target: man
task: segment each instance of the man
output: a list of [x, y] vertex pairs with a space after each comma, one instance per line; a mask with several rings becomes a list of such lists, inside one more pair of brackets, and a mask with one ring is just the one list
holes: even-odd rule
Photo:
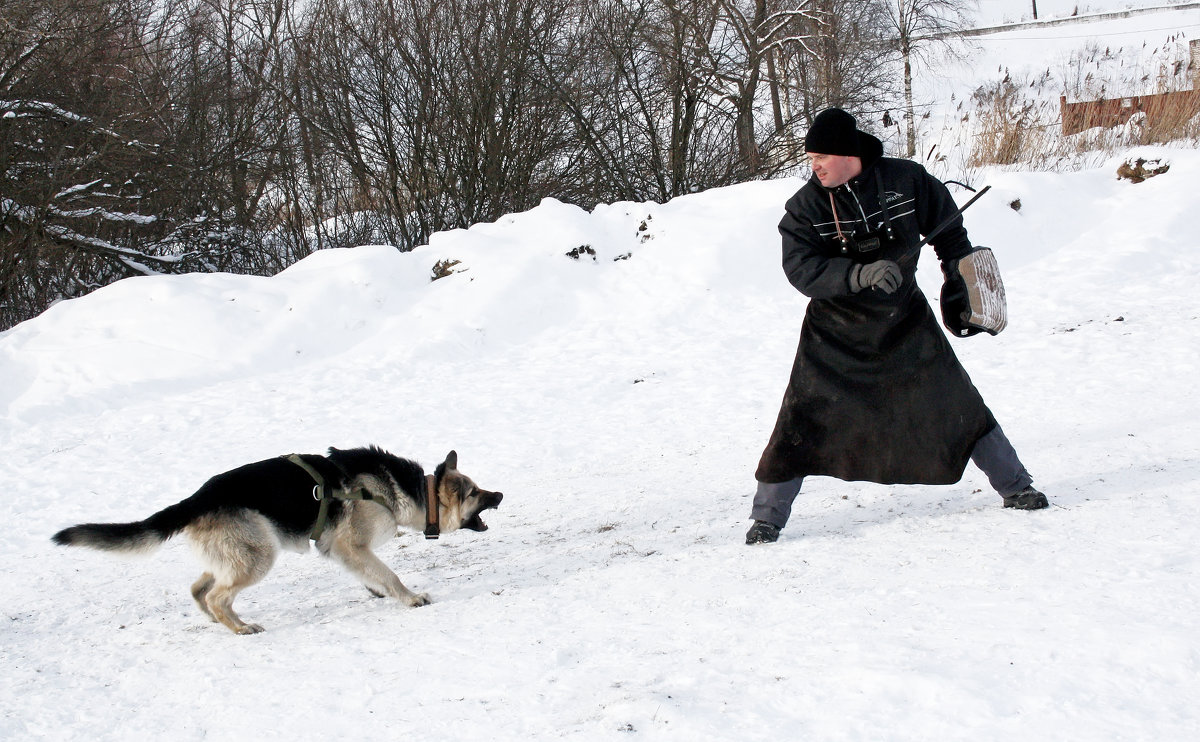
[[888, 484], [951, 484], [960, 480], [969, 459], [983, 470], [1007, 507], [1030, 510], [1048, 507], [1047, 497], [1032, 487], [1032, 479], [953, 352], [915, 278], [921, 240], [949, 218], [950, 222], [929, 241], [943, 264], [969, 255], [973, 250], [949, 190], [917, 163], [884, 157], [881, 140], [857, 129], [853, 115], [836, 108], [819, 113], [805, 139], [814, 177], [789, 200], [779, 228], [783, 238], [783, 268], [792, 285], [810, 297], [796, 358], [774, 430], [760, 461], [747, 544], [773, 543], [786, 523], [804, 477], [818, 475]]

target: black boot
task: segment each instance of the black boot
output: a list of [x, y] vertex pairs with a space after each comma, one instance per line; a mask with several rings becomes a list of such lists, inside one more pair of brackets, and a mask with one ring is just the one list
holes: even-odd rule
[[1003, 507], [1025, 510], [1034, 510], [1047, 508], [1049, 504], [1047, 499], [1044, 494], [1029, 486], [1017, 493], [1010, 495], [1003, 496]]
[[770, 523], [763, 521], [755, 521], [747, 533], [746, 538], [746, 544], [751, 545], [765, 543], [772, 543], [776, 542], [779, 536], [779, 528]]

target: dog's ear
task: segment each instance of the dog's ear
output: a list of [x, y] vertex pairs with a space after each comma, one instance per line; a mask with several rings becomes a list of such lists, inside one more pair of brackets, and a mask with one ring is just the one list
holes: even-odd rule
[[451, 450], [448, 454], [444, 462], [444, 465], [447, 470], [457, 470], [457, 454], [455, 451]]

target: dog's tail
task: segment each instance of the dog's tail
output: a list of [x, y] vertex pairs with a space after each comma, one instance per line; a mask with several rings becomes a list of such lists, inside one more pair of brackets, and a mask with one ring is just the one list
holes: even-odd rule
[[105, 551], [127, 553], [143, 553], [152, 551], [187, 526], [195, 514], [186, 501], [170, 506], [142, 521], [126, 523], [104, 523], [80, 524], [61, 530], [51, 538], [59, 545], [82, 546]]

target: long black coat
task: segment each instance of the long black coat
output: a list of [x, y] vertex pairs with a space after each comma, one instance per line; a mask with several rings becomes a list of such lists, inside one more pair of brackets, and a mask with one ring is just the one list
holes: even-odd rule
[[[778, 419], [755, 476], [759, 481], [773, 483], [813, 474], [884, 483], [948, 484], [960, 480], [975, 443], [995, 426], [994, 419], [953, 352], [915, 278], [920, 239], [958, 209], [945, 186], [914, 162], [881, 157], [882, 146], [865, 156], [863, 173], [844, 186], [826, 190], [814, 177], [788, 201], [779, 229], [783, 237], [783, 268], [792, 284], [811, 298], [802, 327], [798, 351]], [[883, 259], [900, 263], [904, 284], [891, 296], [872, 288], [852, 294], [848, 279], [852, 266]], [[972, 250], [960, 216], [930, 242], [941, 261], [962, 257]], [[882, 231], [885, 225], [881, 202], [886, 202], [894, 238], [862, 248], [868, 233]], [[844, 245], [838, 235], [829, 198], [832, 191], [842, 232], [858, 242]]]

